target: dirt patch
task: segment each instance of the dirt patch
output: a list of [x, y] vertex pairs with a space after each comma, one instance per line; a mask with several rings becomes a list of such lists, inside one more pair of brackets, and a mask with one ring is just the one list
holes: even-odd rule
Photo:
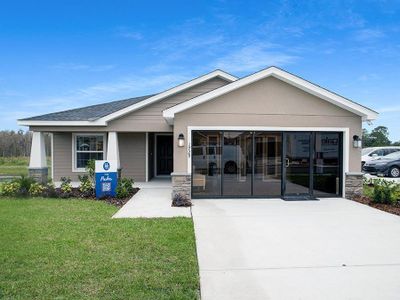
[[392, 214], [399, 215], [400, 217], [400, 204], [398, 201], [397, 204], [392, 205], [388, 204], [374, 203], [370, 197], [366, 196], [354, 196], [352, 200], [378, 209]]

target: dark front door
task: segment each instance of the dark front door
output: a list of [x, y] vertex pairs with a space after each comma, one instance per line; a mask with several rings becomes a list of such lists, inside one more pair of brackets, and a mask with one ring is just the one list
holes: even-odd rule
[[171, 175], [173, 168], [173, 135], [157, 135], [156, 138], [156, 175]]
[[283, 197], [288, 199], [292, 198], [294, 199], [311, 198], [312, 176], [312, 166], [311, 161], [312, 155], [311, 151], [312, 139], [312, 134], [309, 132], [286, 132], [284, 135], [283, 155], [284, 159], [283, 164], [283, 175], [284, 179], [283, 184]]

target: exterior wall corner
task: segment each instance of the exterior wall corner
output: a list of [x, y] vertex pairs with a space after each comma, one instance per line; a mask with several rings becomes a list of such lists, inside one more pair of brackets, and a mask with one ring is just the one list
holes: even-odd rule
[[172, 193], [171, 197], [173, 198], [176, 194], [181, 194], [185, 195], [188, 199], [191, 199], [191, 175], [187, 173], [173, 172], [175, 173], [171, 173], [172, 189]]
[[359, 172], [347, 172], [345, 176], [345, 198], [350, 199], [354, 197], [355, 196], [362, 195], [363, 191], [363, 173]]

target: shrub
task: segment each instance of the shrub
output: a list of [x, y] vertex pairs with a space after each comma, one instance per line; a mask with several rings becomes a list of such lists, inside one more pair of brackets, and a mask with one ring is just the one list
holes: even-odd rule
[[393, 204], [397, 203], [399, 190], [399, 185], [392, 182], [381, 179], [376, 179], [378, 180], [374, 180], [373, 195], [372, 195], [374, 203]]
[[32, 184], [31, 185], [29, 189], [29, 194], [34, 197], [41, 196], [42, 196], [44, 191], [45, 191], [45, 186], [41, 185], [43, 184], [37, 183], [36, 182]]
[[68, 177], [61, 177], [61, 184], [60, 189], [61, 193], [61, 197], [66, 198], [70, 196], [72, 191], [71, 179]]
[[187, 196], [181, 193], [178, 193], [174, 195], [172, 203], [172, 206], [181, 207], [188, 207], [192, 206], [192, 204], [190, 200], [189, 200]]
[[89, 197], [93, 195], [93, 186], [91, 180], [90, 180], [88, 175], [78, 176], [78, 177], [80, 181], [79, 191], [81, 192], [83, 197]]
[[44, 187], [43, 196], [46, 197], [56, 197], [57, 195], [54, 183], [50, 180], [49, 181]]
[[18, 195], [23, 196], [28, 196], [31, 185], [35, 183], [35, 181], [33, 178], [29, 177], [21, 176], [21, 177], [14, 180], [12, 181], [18, 183], [20, 187], [19, 190]]
[[21, 187], [19, 183], [15, 181], [13, 181], [11, 182], [3, 183], [2, 186], [2, 195], [7, 196], [18, 196], [20, 193], [20, 189]]
[[118, 181], [117, 187], [116, 190], [116, 197], [120, 199], [126, 198], [131, 195], [134, 191], [133, 184], [134, 183], [133, 179], [127, 178], [120, 178]]

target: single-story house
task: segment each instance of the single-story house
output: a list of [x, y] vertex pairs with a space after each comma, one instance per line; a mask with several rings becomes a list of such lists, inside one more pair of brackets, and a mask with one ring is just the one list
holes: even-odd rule
[[155, 178], [166, 177], [171, 179], [173, 193], [183, 193], [192, 198], [257, 197], [280, 197], [284, 199], [351, 196], [362, 188], [361, 151], [362, 122], [376, 119], [378, 113], [368, 108], [276, 67], [271, 67], [239, 79], [221, 70], [216, 70], [157, 94], [138, 97], [43, 115], [19, 120], [18, 124], [28, 126], [33, 133], [32, 148], [29, 168], [31, 175], [43, 180], [48, 177], [43, 133], [52, 133], [52, 178], [56, 183], [62, 177], [68, 177], [77, 182], [79, 175], [84, 173], [88, 159], [106, 159], [118, 161], [122, 176], [131, 177], [136, 181], [149, 181]]

